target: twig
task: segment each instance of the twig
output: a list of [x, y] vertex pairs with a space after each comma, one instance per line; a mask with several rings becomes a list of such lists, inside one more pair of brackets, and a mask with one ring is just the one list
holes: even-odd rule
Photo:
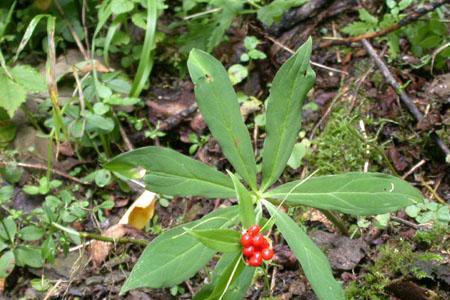
[[80, 51], [85, 59], [85, 60], [89, 60], [90, 59], [88, 54], [85, 49], [80, 39], [75, 30], [70, 22], [66, 19], [65, 14], [61, 6], [58, 1], [54, 1], [56, 7], [59, 13], [64, 20], [72, 36]]
[[409, 221], [395, 216], [390, 216], [391, 220], [398, 222], [411, 227], [417, 230], [421, 227], [423, 227], [423, 225], [418, 225], [414, 223]]
[[276, 279], [277, 267], [275, 266], [274, 265], [272, 273], [270, 286], [269, 295], [271, 298], [273, 295], [273, 294], [275, 287]]
[[[416, 121], [420, 121], [424, 118], [422, 114], [414, 103], [412, 99], [406, 93], [402, 88], [400, 84], [396, 81], [386, 65], [383, 61], [378, 55], [368, 40], [362, 40], [362, 44], [380, 70], [384, 78], [398, 94], [404, 105], [408, 108], [409, 112], [413, 115]], [[430, 135], [435, 142], [447, 157], [450, 155], [450, 150], [444, 142], [440, 138], [434, 131]]]
[[85, 104], [84, 95], [81, 83], [78, 72], [78, 68], [74, 65], [73, 64], [72, 69], [73, 75], [75, 79], [77, 87], [77, 89], [75, 89], [74, 93], [78, 90], [80, 106], [81, 110], [81, 116], [84, 116], [85, 110]]
[[438, 0], [428, 4], [426, 4], [422, 7], [418, 8], [411, 14], [407, 16], [399, 22], [388, 27], [375, 32], [371, 32], [360, 35], [353, 37], [344, 38], [328, 40], [327, 42], [321, 44], [320, 47], [324, 48], [332, 46], [345, 44], [353, 42], [357, 42], [361, 41], [365, 39], [370, 39], [388, 34], [397, 30], [415, 21], [424, 15], [432, 11], [445, 4], [450, 3], [450, 0]]
[[213, 13], [221, 12], [222, 8], [213, 8], [215, 9], [205, 10], [207, 11], [197, 13], [183, 17], [183, 20], [188, 20], [199, 17], [207, 15]]
[[[266, 39], [267, 39], [273, 43], [278, 46], [282, 49], [291, 54], [293, 54], [296, 52], [295, 51], [283, 44], [274, 38], [270, 36], [265, 33], [262, 33]], [[322, 64], [312, 61], [310, 61], [311, 65], [313, 65], [319, 68], [320, 68], [331, 71], [344, 74], [345, 75], [349, 75], [348, 72], [338, 69], [326, 66]]]
[[88, 5], [87, 4], [86, 0], [83, 0], [82, 9], [82, 14], [81, 18], [83, 27], [84, 29], [86, 46], [87, 50], [86, 51], [89, 57], [91, 56], [90, 51], [89, 53], [90, 45], [89, 40], [89, 36], [86, 19], [86, 13]]
[[[50, 171], [53, 173], [65, 178], [73, 181], [80, 184], [87, 185], [91, 185], [91, 183], [87, 182], [85, 182], [62, 171], [52, 168]], [[19, 162], [15, 165], [25, 168], [40, 170], [45, 171], [49, 171], [49, 168], [45, 165], [41, 164], [37, 164], [21, 163]], [[8, 164], [9, 163], [0, 161], [0, 166], [7, 166]]]
[[369, 163], [370, 147], [367, 141], [368, 141], [368, 138], [364, 122], [362, 119], [359, 122], [360, 129], [366, 144], [366, 159], [364, 165], [364, 170], [363, 168], [364, 173], [367, 173], [369, 168]]
[[440, 197], [438, 193], [427, 183], [426, 183], [422, 178], [421, 183], [426, 189], [430, 191], [434, 198], [439, 202], [443, 204], [446, 204], [446, 201]]
[[318, 122], [316, 123], [309, 136], [309, 140], [312, 140], [314, 137], [316, 132], [323, 123], [328, 117], [335, 103], [339, 99], [348, 92], [348, 87], [346, 86], [342, 88], [338, 93], [332, 100], [330, 104], [328, 105], [327, 109]]
[[76, 235], [82, 238], [88, 239], [92, 239], [100, 241], [112, 243], [127, 244], [131, 243], [136, 245], [147, 246], [149, 243], [149, 241], [141, 239], [137, 239], [125, 237], [118, 237], [116, 238], [92, 233], [84, 232], [80, 232], [75, 230], [71, 228], [67, 228], [58, 224], [54, 222], [52, 222], [52, 226], [58, 229], [66, 232], [70, 234]]
[[402, 179], [405, 179], [410, 175], [416, 170], [422, 166], [422, 165], [426, 163], [426, 160], [423, 159], [420, 161], [415, 165], [407, 172], [402, 176]]
[[120, 133], [123, 140], [125, 144], [128, 151], [130, 151], [134, 149], [134, 147], [129, 138], [127, 134], [121, 124], [119, 119], [113, 110], [113, 115], [116, 120], [117, 120], [117, 125], [118, 123]]
[[54, 294], [63, 281], [62, 279], [58, 279], [56, 283], [50, 288], [43, 299], [44, 300], [50, 299], [52, 297], [57, 295], [54, 295]]

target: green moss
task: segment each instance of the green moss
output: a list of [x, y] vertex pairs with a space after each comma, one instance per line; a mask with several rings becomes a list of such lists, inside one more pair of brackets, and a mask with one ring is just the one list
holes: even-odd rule
[[431, 252], [414, 252], [410, 243], [401, 240], [397, 245], [384, 245], [380, 247], [378, 257], [374, 260], [374, 264], [366, 267], [366, 273], [357, 281], [351, 283], [346, 289], [346, 294], [348, 299], [389, 299], [389, 295], [385, 292], [385, 288], [392, 280], [405, 277], [412, 277], [418, 279], [422, 279], [429, 276], [414, 264], [418, 261], [439, 261], [443, 259], [440, 256]]
[[[369, 171], [379, 171], [382, 158], [376, 151], [371, 151], [367, 154], [366, 143], [354, 134], [360, 135], [359, 127], [358, 123], [361, 118], [360, 114], [357, 110], [349, 115], [346, 108], [338, 108], [330, 117], [324, 130], [313, 142], [317, 147], [317, 151], [313, 153], [307, 158], [313, 169], [319, 169], [319, 174], [331, 174], [352, 171], [363, 171], [365, 160], [369, 158]], [[367, 125], [369, 121], [366, 117], [363, 122]], [[369, 139], [373, 138], [369, 136]]]

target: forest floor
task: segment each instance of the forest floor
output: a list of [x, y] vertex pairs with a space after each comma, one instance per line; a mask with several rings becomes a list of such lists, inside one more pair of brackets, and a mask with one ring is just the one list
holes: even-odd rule
[[[267, 58], [246, 62], [248, 76], [234, 86], [243, 96], [241, 110], [250, 131], [255, 151], [259, 154], [264, 140], [264, 100], [268, 95], [270, 83], [279, 67], [310, 35], [313, 39], [312, 63], [317, 76], [316, 83], [304, 105], [301, 133], [288, 167], [279, 182], [304, 178], [316, 170], [318, 175], [357, 171], [383, 172], [401, 177], [419, 189], [427, 200], [424, 204], [390, 214], [371, 217], [340, 216], [348, 232], [340, 232], [320, 211], [309, 208], [294, 209], [292, 213], [307, 229], [309, 235], [328, 256], [336, 279], [342, 282], [349, 299], [450, 299], [450, 212], [450, 155], [444, 147], [450, 145], [450, 65], [448, 57], [438, 66], [423, 62], [412, 53], [412, 44], [399, 32], [399, 53], [393, 56], [390, 41], [385, 35], [362, 42], [340, 41], [340, 29], [358, 20], [358, 9], [364, 8], [376, 15], [383, 9], [382, 1], [315, 1], [317, 6], [306, 13], [299, 8], [291, 8], [277, 25], [265, 26], [252, 15], [241, 15], [226, 32], [228, 38], [211, 52], [227, 67], [241, 63], [240, 56], [247, 51], [243, 39], [252, 35], [259, 40], [258, 48]], [[6, 200], [0, 195], [0, 217], [14, 216], [18, 223], [37, 224], [42, 221], [33, 214], [51, 194], [63, 198], [61, 191], [69, 191], [74, 200], [68, 200], [59, 213], [65, 210], [78, 216], [64, 225], [80, 232], [117, 235], [150, 241], [167, 228], [197, 219], [220, 206], [234, 204], [236, 199], [210, 200], [197, 197], [169, 197], [158, 195], [150, 209], [151, 219], [141, 230], [131, 226], [115, 227], [130, 206], [143, 192], [142, 187], [133, 184], [127, 189], [113, 179], [95, 173], [107, 159], [82, 143], [51, 141], [47, 133], [39, 106], [49, 95], [31, 95], [13, 119], [16, 129], [15, 137], [1, 154], [3, 186], [7, 186], [8, 178], [20, 172], [10, 199]], [[53, 262], [48, 261], [41, 267], [17, 266], [0, 286], [0, 298], [11, 299], [102, 299], [190, 299], [209, 278], [214, 261], [192, 278], [169, 289], [137, 289], [119, 297], [121, 286], [145, 247], [132, 243], [115, 243], [110, 247], [84, 239], [77, 242], [61, 235], [55, 241], [58, 246]], [[115, 155], [131, 149], [151, 145], [165, 145], [223, 171], [232, 168], [226, 161], [216, 140], [211, 136], [195, 102], [193, 84], [185, 71], [185, 62], [178, 53], [178, 45], [167, 43], [156, 48], [156, 60], [150, 79], [150, 87], [141, 96], [141, 104], [134, 106], [118, 106], [114, 114], [120, 125], [111, 141], [110, 151]], [[278, 233], [272, 233], [276, 254], [267, 274], [258, 271], [246, 299], [316, 299], [295, 257]], [[57, 53], [57, 74], [64, 73], [83, 57], [76, 45], [68, 43], [65, 49]], [[61, 183], [43, 193], [26, 192], [24, 186], [37, 185], [49, 173]], [[74, 80], [63, 79], [58, 82], [59, 94], [63, 102], [77, 94]], [[45, 55], [31, 56], [32, 50], [20, 60], [44, 71]], [[169, 36], [177, 34], [168, 24], [175, 15], [168, 13], [160, 17], [158, 26]], [[120, 62], [125, 54], [118, 51], [110, 55], [112, 69], [121, 69]], [[402, 89], [395, 91], [388, 78], [390, 74]], [[139, 29], [131, 39], [143, 40], [143, 33]], [[411, 112], [411, 105], [423, 116], [420, 120]], [[382, 60], [389, 73], [381, 69], [376, 58]], [[134, 69], [128, 68], [122, 71], [133, 77]], [[444, 15], [450, 8], [445, 5], [439, 8]], [[404, 12], [410, 15], [414, 13], [413, 5]], [[55, 232], [55, 228], [46, 230], [45, 237]], [[448, 13], [445, 25], [448, 39]], [[83, 207], [75, 201], [87, 201]]]

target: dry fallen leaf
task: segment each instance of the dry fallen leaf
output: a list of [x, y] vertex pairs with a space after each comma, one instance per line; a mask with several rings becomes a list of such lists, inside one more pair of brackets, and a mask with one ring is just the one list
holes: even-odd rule
[[[140, 230], [143, 229], [153, 216], [156, 202], [156, 194], [145, 190], [139, 197], [128, 209], [117, 225], [112, 226], [102, 233], [102, 235], [113, 238], [119, 238], [128, 235], [136, 235], [136, 230]], [[98, 266], [105, 260], [114, 244], [111, 243], [94, 240], [90, 245], [90, 256], [91, 260], [95, 266]]]

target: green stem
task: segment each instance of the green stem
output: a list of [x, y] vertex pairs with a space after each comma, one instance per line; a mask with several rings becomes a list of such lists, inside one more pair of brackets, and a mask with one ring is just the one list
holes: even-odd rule
[[342, 219], [337, 215], [330, 211], [326, 210], [319, 209], [327, 218], [327, 219], [331, 221], [335, 226], [343, 235], [348, 236], [348, 229], [346, 225]]
[[56, 228], [70, 234], [79, 236], [79, 237], [87, 239], [92, 239], [101, 241], [106, 242], [114, 243], [125, 244], [131, 243], [136, 245], [147, 246], [149, 243], [149, 241], [141, 239], [137, 239], [125, 237], [117, 237], [117, 238], [106, 236], [101, 235], [93, 233], [83, 232], [79, 232], [71, 228], [68, 228], [52, 221], [51, 225]]

